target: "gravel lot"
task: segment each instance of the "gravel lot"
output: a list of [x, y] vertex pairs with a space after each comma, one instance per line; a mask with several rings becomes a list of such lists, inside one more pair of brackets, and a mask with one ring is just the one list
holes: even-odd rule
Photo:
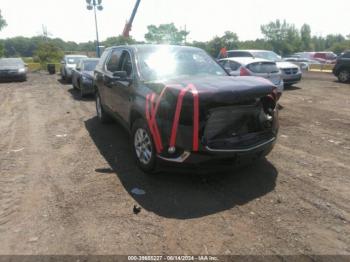
[[[37, 73], [28, 75], [28, 81], [23, 83], [0, 83], [0, 254], [214, 254], [350, 254], [350, 85], [337, 83], [330, 74], [308, 73], [300, 84], [287, 90], [281, 100], [282, 109], [280, 113], [281, 130], [279, 140], [274, 150], [268, 158], [246, 168], [238, 169], [226, 174], [196, 175], [189, 173], [180, 174], [165, 172], [152, 176], [145, 175], [136, 168], [131, 157], [127, 133], [117, 124], [103, 126], [96, 120], [94, 99], [80, 100], [78, 94], [70, 86], [60, 83], [57, 76], [51, 76], [45, 73]], [[135, 195], [131, 192], [135, 187], [145, 190], [146, 195]], [[137, 216], [133, 212], [134, 204], [143, 209]]]

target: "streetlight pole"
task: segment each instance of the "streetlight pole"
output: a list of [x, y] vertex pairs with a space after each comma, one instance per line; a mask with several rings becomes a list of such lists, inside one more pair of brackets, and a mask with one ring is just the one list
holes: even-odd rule
[[98, 29], [98, 25], [96, 9], [100, 11], [104, 10], [103, 9], [102, 2], [102, 0], [86, 0], [87, 5], [87, 9], [89, 10], [93, 10], [94, 12], [95, 21], [96, 37], [96, 47], [97, 57], [100, 57], [100, 47]]

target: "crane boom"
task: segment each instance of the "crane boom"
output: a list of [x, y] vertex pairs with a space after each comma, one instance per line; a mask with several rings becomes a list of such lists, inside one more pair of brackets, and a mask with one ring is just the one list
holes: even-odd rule
[[132, 13], [130, 18], [127, 22], [124, 28], [123, 32], [123, 36], [128, 38], [130, 36], [130, 32], [132, 28], [133, 22], [137, 12], [138, 8], [140, 4], [141, 0], [136, 0], [136, 4], [135, 5]]

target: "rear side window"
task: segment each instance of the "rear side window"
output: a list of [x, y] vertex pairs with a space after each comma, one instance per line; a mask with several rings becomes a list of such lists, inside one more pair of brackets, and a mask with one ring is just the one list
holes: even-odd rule
[[233, 61], [229, 61], [229, 67], [232, 71], [236, 71], [242, 66], [240, 64]]
[[229, 51], [228, 53], [227, 51], [228, 57], [253, 57], [253, 55], [251, 53], [247, 52], [241, 52], [233, 51]]
[[130, 77], [132, 74], [132, 70], [133, 70], [131, 57], [129, 53], [130, 52], [128, 52], [124, 50], [122, 54], [121, 62], [121, 66], [120, 71], [124, 71], [126, 72], [128, 77]]
[[221, 61], [219, 61], [219, 63], [223, 68], [227, 70], [231, 70], [229, 66], [229, 61], [225, 60]]
[[279, 71], [279, 70], [275, 63], [264, 62], [261, 62], [257, 63], [253, 63], [247, 66], [248, 69], [254, 73], [278, 73]]

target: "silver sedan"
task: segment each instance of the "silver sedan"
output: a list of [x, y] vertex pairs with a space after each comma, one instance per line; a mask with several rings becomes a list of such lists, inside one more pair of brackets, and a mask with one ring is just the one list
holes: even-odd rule
[[271, 81], [277, 88], [278, 94], [280, 98], [284, 89], [284, 83], [282, 74], [281, 70], [277, 67], [276, 63], [272, 61], [264, 59], [247, 57], [234, 57], [230, 58], [220, 59], [219, 62], [230, 75], [235, 76], [255, 76], [262, 77]]

